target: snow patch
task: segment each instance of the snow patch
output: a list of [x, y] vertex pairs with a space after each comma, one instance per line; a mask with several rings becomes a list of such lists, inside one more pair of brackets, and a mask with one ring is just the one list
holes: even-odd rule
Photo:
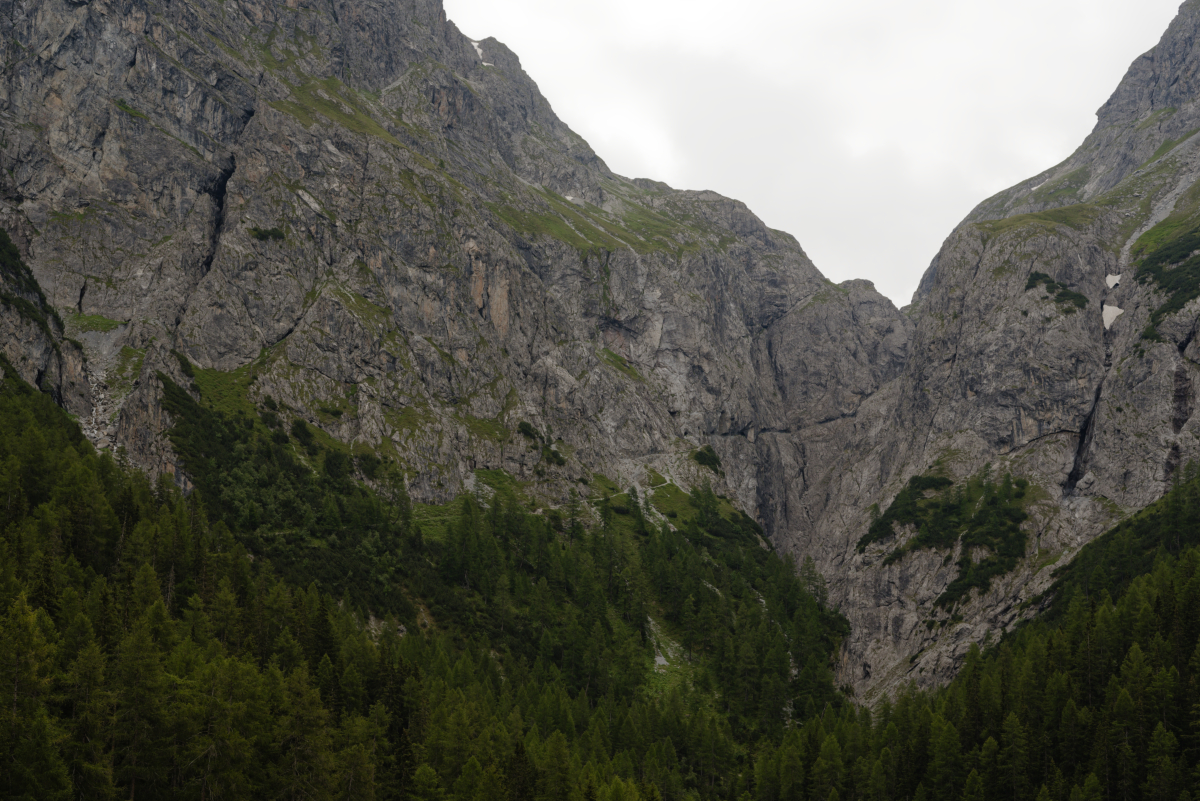
[[1105, 330], [1110, 329], [1117, 317], [1124, 313], [1124, 310], [1118, 307], [1110, 305], [1102, 305], [1102, 317]]
[[479, 42], [472, 40], [470, 40], [479, 57], [482, 62], [483, 58], [483, 54]]
[[1119, 283], [1121, 279], [1121, 275], [1108, 274], [1106, 277], [1106, 283], [1109, 289], [1115, 288]]

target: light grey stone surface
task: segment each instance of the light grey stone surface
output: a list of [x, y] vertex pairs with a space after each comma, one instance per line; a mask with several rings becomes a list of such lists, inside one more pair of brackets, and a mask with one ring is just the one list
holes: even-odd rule
[[[777, 547], [816, 560], [852, 626], [839, 666], [840, 680], [866, 697], [946, 679], [971, 643], [994, 637], [1024, 614], [1058, 565], [1114, 520], [1160, 496], [1174, 470], [1200, 452], [1193, 417], [1198, 302], [1163, 323], [1163, 344], [1139, 338], [1161, 296], [1132, 279], [1135, 237], [1190, 203], [1200, 161], [1195, 82], [1197, 11], [1189, 0], [1159, 47], [1136, 61], [1086, 142], [1067, 162], [984, 202], [949, 236], [903, 313], [865, 281], [828, 282], [790, 235], [769, 229], [738, 200], [618, 176], [555, 115], [513, 53], [492, 38], [472, 45], [433, 0], [95, 0], [16, 0], [1, 47], [7, 68], [0, 76], [0, 212], [53, 305], [65, 314], [101, 315], [120, 324], [108, 334], [81, 339], [90, 361], [64, 347], [58, 364], [27, 330], [3, 317], [9, 352], [37, 363], [98, 444], [124, 447], [136, 465], [183, 476], [166, 440], [159, 373], [187, 386], [174, 350], [202, 369], [250, 371], [250, 399], [272, 398], [336, 438], [403, 461], [418, 500], [444, 501], [470, 485], [475, 469], [507, 469], [547, 503], [563, 502], [596, 472], [643, 487], [650, 467], [687, 487], [706, 479], [761, 521]], [[884, 567], [885, 543], [856, 552], [875, 505], [883, 509], [910, 477], [937, 467], [963, 479], [988, 467], [1028, 478], [1040, 489], [1028, 527], [1029, 553], [1018, 569], [950, 613], [933, 606], [956, 572], [944, 553], [918, 552]], [[1032, 271], [1045, 273], [1088, 299], [1080, 310], [1025, 287]], [[551, 465], [515, 429], [523, 421], [551, 434], [567, 464]], [[707, 443], [721, 456], [722, 476], [708, 473], [687, 457]], [[1106, 330], [1101, 305], [1125, 310]]]

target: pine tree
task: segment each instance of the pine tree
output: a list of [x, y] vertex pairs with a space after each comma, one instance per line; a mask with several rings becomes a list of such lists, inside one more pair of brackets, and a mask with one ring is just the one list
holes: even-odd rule
[[107, 799], [113, 797], [116, 791], [113, 783], [112, 756], [106, 747], [112, 734], [113, 717], [112, 712], [113, 698], [106, 682], [106, 658], [96, 642], [90, 641], [80, 649], [67, 674], [67, 680], [70, 708], [69, 736], [64, 745], [64, 753], [77, 797], [84, 799]]
[[798, 748], [792, 745], [786, 745], [782, 750], [779, 767], [779, 795], [780, 801], [802, 801], [804, 792], [805, 776], [802, 758]]
[[120, 646], [115, 671], [117, 692], [116, 741], [116, 775], [121, 784], [130, 788], [131, 801], [136, 801], [139, 785], [144, 792], [153, 792], [153, 788], [165, 779], [165, 754], [163, 750], [161, 722], [166, 709], [164, 681], [161, 658], [148, 626], [144, 621], [138, 621]]
[[1177, 796], [1180, 790], [1175, 757], [1177, 749], [1177, 739], [1159, 722], [1153, 732], [1147, 755], [1147, 778], [1142, 788], [1143, 798], [1147, 801], [1177, 801]]
[[426, 763], [418, 767], [414, 773], [407, 797], [413, 801], [441, 801], [445, 795], [441, 785], [441, 781], [435, 770]]
[[978, 771], [974, 769], [972, 769], [966, 780], [962, 796], [962, 801], [985, 801], [986, 797], [983, 780]]
[[570, 750], [565, 735], [560, 731], [556, 731], [544, 742], [538, 781], [538, 798], [547, 801], [556, 801], [570, 796], [572, 784]]
[[961, 748], [958, 733], [954, 726], [939, 715], [934, 717], [930, 740], [930, 760], [926, 775], [930, 790], [934, 797], [947, 799], [956, 797], [961, 779], [960, 774], [962, 767]]
[[0, 786], [4, 787], [6, 797], [16, 799], [28, 799], [40, 801], [66, 801], [72, 797], [72, 787], [67, 768], [61, 756], [60, 747], [63, 736], [51, 720], [44, 707], [39, 706], [26, 718], [20, 735], [13, 744], [5, 769], [6, 775]]
[[506, 774], [508, 781], [508, 793], [510, 801], [534, 801], [538, 780], [538, 774], [527, 754], [522, 742], [517, 740], [509, 759]]
[[1002, 731], [1002, 746], [999, 753], [998, 765], [1000, 770], [1002, 786], [1005, 790], [1005, 795], [1016, 801], [1021, 801], [1025, 796], [1027, 785], [1027, 739], [1025, 730], [1020, 721], [1014, 713], [1010, 713], [1004, 720]]
[[824, 798], [841, 786], [843, 767], [841, 747], [835, 735], [829, 734], [822, 743], [818, 757], [812, 766], [812, 796], [816, 798]]
[[810, 555], [806, 555], [800, 570], [800, 578], [805, 588], [814, 599], [822, 606], [826, 606], [828, 602], [826, 580], [818, 570], [814, 561]]

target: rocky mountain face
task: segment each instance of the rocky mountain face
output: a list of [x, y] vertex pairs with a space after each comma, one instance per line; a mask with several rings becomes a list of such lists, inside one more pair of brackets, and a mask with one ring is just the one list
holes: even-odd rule
[[[925, 684], [942, 680], [953, 671], [971, 642], [988, 640], [1037, 607], [1029, 604], [1050, 585], [1052, 570], [1113, 522], [1161, 496], [1178, 470], [1200, 456], [1200, 422], [1195, 417], [1200, 274], [1188, 259], [1200, 248], [1200, 151], [1197, 71], [1200, 4], [1188, 1], [1156, 47], [1135, 61], [1111, 99], [1099, 110], [1096, 128], [1075, 153], [1061, 164], [981, 203], [945, 241], [905, 313], [914, 327], [903, 372], [869, 401], [878, 427], [847, 439], [842, 457], [828, 467], [835, 479], [816, 496], [834, 499], [815, 517], [787, 515], [774, 529], [791, 531], [798, 549], [815, 553], [833, 583], [832, 595], [851, 618], [853, 632], [841, 668], [844, 681], [873, 696], [912, 680]], [[873, 501], [885, 510], [912, 476], [938, 474], [961, 482], [984, 473], [1024, 478], [1033, 485], [1026, 506], [1024, 553], [1013, 568], [948, 608], [936, 604], [961, 571], [964, 540], [950, 547], [924, 549], [915, 526], [896, 526], [896, 538], [856, 546], [871, 522]], [[903, 558], [889, 558], [899, 545]]]
[[[740, 201], [616, 175], [554, 112], [504, 44], [466, 39], [434, 0], [95, 0], [16, 0], [0, 40], [0, 216], [37, 281], [0, 309], [7, 359], [81, 418], [94, 441], [153, 471], [181, 472], [167, 440], [160, 375], [168, 376], [206, 403], [232, 410], [271, 403], [353, 449], [400, 461], [416, 500], [439, 503], [475, 486], [478, 470], [505, 470], [545, 505], [634, 485], [644, 494], [663, 478], [686, 488], [705, 480], [759, 520], [775, 545], [816, 560], [853, 629], [841, 663], [842, 680], [866, 696], [946, 678], [968, 646], [1014, 623], [1060, 563], [1119, 516], [1159, 496], [1175, 471], [1200, 451], [1193, 415], [1198, 303], [1170, 289], [1175, 270], [1136, 282], [1139, 261], [1200, 226], [1194, 66], [1199, 10], [1189, 1], [1160, 45], [1134, 64], [1085, 144], [1065, 163], [985, 202], [950, 236], [903, 314], [863, 280], [836, 285], [823, 278], [791, 235], [766, 228]], [[859, 542], [914, 475], [962, 483], [985, 472], [1028, 482], [1023, 551], [1014, 566], [947, 607], [936, 603], [959, 574], [963, 547], [985, 562], [987, 546], [911, 547], [918, 527], [901, 525], [859, 549]], [[709, 469], [694, 457], [708, 445], [720, 460]]]
[[[740, 432], [747, 445], [728, 450], [730, 486], [749, 509], [756, 499], [753, 439], [758, 428], [784, 429], [791, 409], [810, 390], [774, 385], [772, 351], [806, 315], [828, 330], [848, 329], [859, 308], [888, 309], [888, 302], [868, 287], [834, 287], [819, 275], [792, 236], [767, 229], [744, 205], [708, 192], [684, 192], [615, 175], [553, 112], [512, 53], [494, 39], [474, 43], [457, 31], [436, 2], [270, 3], [32, 3], [14, 7], [2, 86], [4, 226], [29, 233], [24, 255], [71, 335], [85, 343], [105, 423], [98, 432], [152, 470], [175, 469], [157, 404], [159, 371], [182, 379], [174, 351], [200, 369], [236, 372], [250, 400], [271, 396], [339, 440], [400, 459], [410, 467], [417, 497], [444, 501], [471, 483], [474, 470], [494, 467], [540, 483], [549, 497], [560, 498], [599, 471], [625, 485], [645, 482], [647, 465], [686, 484], [697, 480], [701, 467], [686, 457], [715, 433]], [[868, 338], [891, 328], [883, 366], [852, 337], [824, 357], [850, 380], [876, 381], [903, 361], [905, 323], [871, 310]], [[512, 435], [526, 421], [564, 457], [547, 463], [526, 438]], [[855, 400], [831, 375], [823, 407], [838, 415]]]
[[[441, 502], [472, 486], [478, 469], [505, 469], [550, 504], [612, 483], [646, 489], [652, 471], [685, 487], [709, 478], [745, 510], [784, 505], [791, 475], [838, 446], [863, 400], [900, 373], [911, 325], [865, 281], [835, 286], [820, 275], [791, 235], [767, 229], [741, 202], [617, 175], [557, 117], [509, 50], [494, 40], [471, 42], [456, 29], [436, 2], [51, 2], [13, 6], [0, 91], [3, 133], [0, 224], [21, 234], [22, 252], [71, 337], [84, 345], [92, 391], [93, 437], [153, 471], [178, 471], [166, 438], [159, 375], [209, 389], [208, 402], [273, 400], [336, 440], [404, 463], [417, 499]], [[691, 457], [706, 444], [722, 461], [711, 473]], [[821, 440], [801, 445], [799, 430]]]

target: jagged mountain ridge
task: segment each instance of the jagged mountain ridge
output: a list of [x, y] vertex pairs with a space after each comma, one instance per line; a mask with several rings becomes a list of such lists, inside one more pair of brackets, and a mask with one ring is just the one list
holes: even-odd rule
[[[141, 364], [116, 424], [101, 432], [153, 469], [175, 469], [162, 440], [156, 371], [179, 376], [171, 348], [205, 368], [231, 370], [257, 360], [254, 398], [272, 394], [339, 439], [394, 453], [414, 465], [418, 494], [431, 500], [452, 497], [479, 467], [504, 468], [528, 478], [538, 456], [489, 433], [523, 419], [558, 436], [575, 455], [548, 489], [600, 470], [626, 483], [644, 480], [646, 462], [686, 483], [697, 471], [686, 455], [714, 431], [747, 433], [742, 449], [728, 449], [730, 486], [749, 509], [754, 507], [753, 428], [785, 429], [788, 407], [771, 380], [771, 344], [805, 304], [820, 297], [823, 317], [849, 316], [851, 295], [884, 309], [896, 353], [903, 352], [903, 323], [871, 288], [832, 288], [788, 235], [770, 231], [741, 204], [707, 192], [683, 192], [615, 176], [582, 140], [559, 121], [511, 52], [494, 39], [472, 44], [434, 3], [138, 3], [73, 5], [38, 2], [18, 8], [4, 100], [8, 115], [4, 222], [26, 246], [27, 258], [48, 296], [91, 347], [93, 376]], [[829, 360], [872, 373], [877, 367], [837, 352]]]
[[[231, 394], [257, 404], [271, 396], [330, 437], [404, 462], [417, 499], [440, 502], [473, 485], [476, 469], [507, 469], [549, 504], [590, 489], [593, 472], [646, 491], [651, 469], [684, 486], [708, 479], [761, 521], [776, 545], [816, 559], [853, 628], [840, 664], [843, 682], [869, 693], [946, 678], [968, 646], [1011, 624], [1049, 580], [1050, 570], [1122, 513], [1157, 498], [1176, 467], [1191, 457], [1192, 313], [1176, 314], [1159, 327], [1184, 348], [1140, 338], [1157, 305], [1155, 290], [1127, 280], [1110, 290], [1105, 277], [1130, 272], [1133, 242], [1172, 212], [1193, 181], [1189, 71], [1197, 13], [1189, 1], [1158, 47], [1134, 64], [1088, 141], [1069, 161], [984, 203], [948, 238], [904, 315], [865, 282], [826, 282], [791, 236], [768, 229], [738, 201], [618, 176], [555, 115], [507, 47], [462, 36], [435, 2], [226, 2], [27, 3], [14, 5], [0, 100], [3, 127], [0, 223], [12, 233], [68, 333], [86, 352], [91, 388], [62, 392], [64, 370], [44, 370], [45, 351], [5, 347], [24, 376], [71, 397], [97, 443], [123, 446], [141, 466], [175, 472], [157, 373], [187, 386], [186, 370], [222, 371]], [[1020, 565], [951, 611], [935, 605], [958, 571], [944, 550], [917, 550], [884, 565], [897, 540], [857, 550], [876, 508], [886, 508], [910, 477], [938, 470], [961, 481], [986, 467], [1024, 477], [1038, 488]], [[1035, 271], [1083, 298], [1076, 310], [1027, 287]], [[707, 443], [722, 459], [719, 476], [688, 457]], [[4, 323], [28, 339], [36, 322], [6, 307]], [[553, 443], [540, 450], [515, 431], [523, 421]], [[1106, 330], [1100, 305], [1119, 302], [1124, 313]], [[1138, 409], [1137, 424], [1113, 417], [1116, 407]]]
[[[926, 273], [906, 313], [915, 326], [903, 375], [884, 389], [882, 434], [853, 440], [835, 470], [845, 477], [832, 493], [841, 500], [836, 513], [814, 524], [811, 542], [836, 585], [832, 592], [853, 623], [841, 678], [862, 690], [878, 693], [911, 680], [927, 685], [950, 676], [971, 642], [986, 640], [1037, 609], [1029, 604], [1050, 585], [1052, 572], [1112, 522], [1160, 497], [1180, 467], [1198, 456], [1195, 408], [1197, 306], [1186, 275], [1156, 279], [1139, 266], [1157, 248], [1184, 242], [1197, 223], [1197, 117], [1195, 73], [1200, 6], [1186, 1], [1157, 46], [1134, 62], [1082, 146], [1067, 161], [981, 203], [949, 236]], [[1039, 500], [1028, 505], [1026, 554], [1016, 568], [949, 610], [935, 604], [957, 573], [962, 543], [949, 550], [916, 550], [888, 563], [887, 554], [917, 535], [911, 528], [890, 541], [855, 547], [870, 523], [872, 500], [885, 509], [911, 476], [935, 472], [959, 481], [985, 470], [1022, 476], [1036, 486]]]
[[[708, 478], [750, 512], [782, 503], [789, 475], [836, 446], [866, 395], [896, 375], [905, 358], [909, 324], [866, 281], [834, 286], [821, 276], [792, 237], [766, 228], [744, 205], [709, 192], [686, 192], [617, 176], [552, 111], [513, 54], [495, 40], [469, 41], [434, 3], [36, 3], [14, 6], [4, 85], [3, 225], [13, 232], [45, 293], [87, 351], [94, 394], [92, 438], [125, 448], [135, 462], [156, 471], [180, 468], [165, 439], [159, 372], [187, 386], [191, 367], [232, 372], [234, 388], [254, 403], [272, 397], [337, 440], [400, 459], [412, 469], [412, 493], [421, 500], [442, 501], [473, 485], [475, 469], [500, 468], [532, 483], [539, 497], [560, 502], [599, 471], [623, 486], [646, 486], [649, 467], [685, 487]], [[563, 466], [513, 432], [521, 421], [549, 436]], [[705, 443], [718, 449], [723, 471], [711, 474], [688, 456]]]

